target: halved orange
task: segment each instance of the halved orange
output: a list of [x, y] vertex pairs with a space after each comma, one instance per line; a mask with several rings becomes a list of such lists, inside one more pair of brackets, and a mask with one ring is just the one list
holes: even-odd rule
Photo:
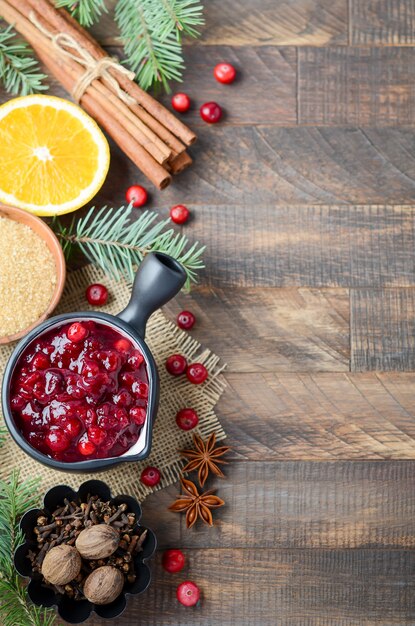
[[10, 100], [0, 107], [0, 201], [24, 209], [41, 216], [64, 214], [75, 210], [86, 204], [100, 189], [107, 175], [110, 159], [108, 142], [94, 120], [75, 104], [60, 98], [44, 95], [32, 95]]

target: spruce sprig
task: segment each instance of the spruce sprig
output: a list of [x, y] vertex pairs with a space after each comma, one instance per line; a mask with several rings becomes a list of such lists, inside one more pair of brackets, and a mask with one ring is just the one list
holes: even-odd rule
[[143, 211], [135, 222], [131, 220], [132, 206], [122, 207], [118, 209], [103, 207], [97, 213], [93, 207], [84, 218], [73, 222], [69, 227], [65, 226], [58, 220], [54, 221], [53, 226], [63, 248], [66, 258], [70, 257], [73, 247], [78, 246], [88, 260], [98, 266], [109, 276], [117, 280], [123, 278], [129, 282], [133, 280], [136, 267], [140, 264], [146, 254], [152, 251], [163, 252], [170, 255], [182, 264], [187, 274], [186, 289], [190, 289], [191, 282], [196, 282], [198, 270], [204, 267], [202, 256], [205, 247], [196, 242], [188, 248], [188, 238], [173, 230], [170, 219], [158, 221], [156, 212]]
[[49, 88], [41, 82], [47, 77], [40, 70], [39, 64], [33, 56], [33, 52], [30, 46], [19, 37], [11, 26], [3, 27], [0, 28], [0, 81], [7, 92], [13, 95], [26, 95], [47, 89]]
[[202, 7], [198, 0], [142, 0], [138, 3], [134, 0], [118, 0], [115, 10], [115, 17], [118, 24], [126, 55], [125, 63], [135, 72], [137, 80], [141, 87], [146, 90], [161, 83], [167, 92], [169, 89], [169, 80], [175, 80], [180, 81], [184, 65], [181, 39], [183, 33], [196, 37], [198, 33], [196, 26], [203, 24]]
[[13, 556], [15, 549], [23, 542], [23, 537], [19, 527], [19, 520], [26, 511], [38, 505], [38, 499], [39, 479], [30, 479], [20, 482], [18, 471], [14, 471], [8, 480], [0, 480], [0, 620], [3, 626], [51, 626], [55, 621], [55, 612], [50, 609], [46, 609], [33, 605], [28, 598], [25, 588], [13, 565]]
[[96, 23], [104, 12], [107, 12], [107, 8], [104, 0], [56, 0], [55, 4], [59, 8], [63, 7], [68, 10], [75, 19], [84, 27], [89, 27]]

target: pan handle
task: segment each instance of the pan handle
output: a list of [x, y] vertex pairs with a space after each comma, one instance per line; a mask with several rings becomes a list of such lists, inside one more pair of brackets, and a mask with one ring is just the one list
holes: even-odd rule
[[118, 317], [130, 325], [144, 338], [146, 325], [150, 315], [176, 295], [183, 286], [186, 280], [186, 272], [180, 263], [170, 256], [156, 251], [147, 255], [140, 265], [135, 277], [130, 301], [125, 309], [119, 313]]

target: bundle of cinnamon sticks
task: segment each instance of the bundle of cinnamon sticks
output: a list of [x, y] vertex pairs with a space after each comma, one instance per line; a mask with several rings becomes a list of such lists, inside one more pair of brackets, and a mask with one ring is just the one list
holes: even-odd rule
[[169, 185], [173, 176], [186, 168], [192, 161], [185, 149], [196, 140], [196, 135], [169, 111], [137, 85], [132, 79], [131, 73], [110, 58], [90, 34], [86, 31], [64, 9], [57, 9], [47, 0], [0, 0], [0, 15], [18, 31], [31, 45], [40, 59], [67, 91], [72, 94], [81, 88], [79, 103], [101, 126], [145, 175], [161, 190]]

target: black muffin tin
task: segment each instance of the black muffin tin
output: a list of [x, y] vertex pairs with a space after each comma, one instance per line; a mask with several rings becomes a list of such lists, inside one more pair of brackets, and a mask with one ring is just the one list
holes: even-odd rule
[[[148, 588], [151, 578], [151, 573], [147, 562], [155, 552], [157, 542], [154, 534], [149, 528], [140, 553], [135, 557], [134, 564], [137, 578], [134, 583], [126, 583], [120, 596], [113, 602], [107, 605], [96, 605], [85, 599], [76, 601], [66, 596], [59, 595], [43, 584], [41, 574], [33, 572], [28, 557], [29, 550], [37, 546], [34, 530], [38, 516], [43, 513], [43, 509], [31, 509], [22, 518], [20, 526], [26, 540], [14, 553], [14, 564], [19, 574], [24, 577], [30, 579], [27, 589], [28, 594], [33, 603], [38, 606], [49, 607], [56, 607], [60, 617], [69, 623], [78, 624], [84, 622], [94, 612], [103, 619], [114, 619], [120, 616], [126, 608], [127, 596], [134, 596], [142, 593]], [[89, 480], [81, 485], [77, 492], [67, 485], [59, 485], [52, 488], [44, 495], [43, 508], [49, 515], [67, 498], [71, 501], [86, 501], [89, 495], [98, 495], [102, 500], [117, 504], [126, 503], [131, 511], [135, 513], [138, 527], [142, 512], [141, 507], [137, 500], [127, 495], [112, 496], [109, 486], [104, 482], [97, 480]]]

